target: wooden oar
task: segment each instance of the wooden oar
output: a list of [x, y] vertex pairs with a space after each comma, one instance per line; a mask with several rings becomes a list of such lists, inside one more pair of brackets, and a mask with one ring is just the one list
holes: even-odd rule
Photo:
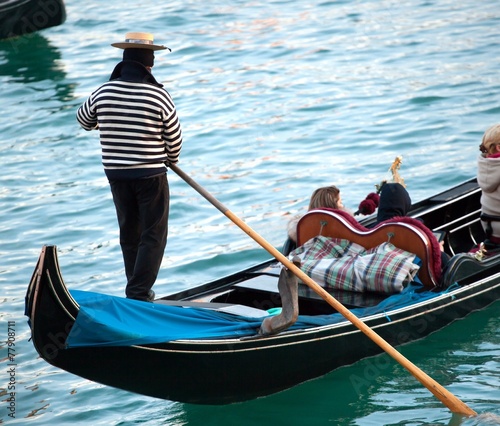
[[320, 296], [335, 309], [406, 369], [432, 393], [448, 408], [453, 412], [467, 416], [475, 416], [478, 414], [420, 369], [400, 353], [386, 341], [333, 297], [285, 256], [227, 208], [196, 182], [176, 165], [168, 166], [181, 178], [206, 199], [234, 223], [271, 254], [276, 259], [289, 269], [309, 287]]

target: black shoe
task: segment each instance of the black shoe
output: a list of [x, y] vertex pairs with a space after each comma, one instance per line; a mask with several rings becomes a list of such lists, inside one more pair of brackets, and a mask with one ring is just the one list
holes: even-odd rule
[[155, 292], [153, 290], [149, 290], [148, 292], [147, 301], [149, 302], [153, 302], [155, 298]]

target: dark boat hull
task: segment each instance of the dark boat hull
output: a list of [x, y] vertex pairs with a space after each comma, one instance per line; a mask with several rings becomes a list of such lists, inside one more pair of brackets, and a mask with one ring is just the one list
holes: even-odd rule
[[[34, 345], [42, 358], [55, 366], [82, 377], [110, 386], [154, 397], [183, 402], [203, 404], [224, 404], [247, 400], [271, 394], [325, 374], [337, 368], [380, 353], [381, 349], [348, 322], [283, 333], [267, 337], [236, 338], [232, 339], [175, 341], [166, 343], [125, 347], [95, 347], [66, 349], [65, 342], [78, 311], [78, 306], [68, 292], [60, 275], [55, 246], [44, 247], [27, 293], [26, 312], [30, 318]], [[471, 258], [458, 255], [452, 265], [453, 273], [459, 284], [433, 299], [407, 307], [364, 318], [365, 323], [395, 347], [419, 339], [473, 312], [484, 308], [500, 297], [500, 267], [497, 259], [481, 264]], [[170, 300], [192, 300], [196, 296], [224, 292], [270, 265], [268, 261], [242, 272], [166, 298]]]
[[47, 28], [62, 24], [66, 18], [66, 13], [63, 1], [55, 0], [10, 0], [0, 4], [0, 39], [4, 39], [29, 34]]

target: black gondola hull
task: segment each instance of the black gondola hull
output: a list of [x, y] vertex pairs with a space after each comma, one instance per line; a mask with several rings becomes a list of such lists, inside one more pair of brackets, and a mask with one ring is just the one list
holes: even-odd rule
[[[173, 342], [153, 345], [125, 347], [98, 347], [65, 349], [65, 340], [73, 322], [71, 316], [61, 315], [61, 307], [71, 302], [57, 299], [58, 290], [47, 288], [38, 289], [35, 311], [45, 313], [32, 317], [33, 325], [50, 322], [50, 327], [35, 327], [33, 337], [35, 347], [42, 357], [55, 366], [77, 375], [103, 384], [154, 397], [184, 402], [204, 404], [222, 404], [242, 401], [274, 393], [327, 373], [339, 367], [351, 364], [363, 358], [379, 354], [382, 350], [353, 326], [347, 323], [295, 333], [287, 333], [273, 337], [238, 340]], [[392, 345], [396, 346], [422, 338], [454, 321], [489, 305], [500, 296], [500, 275], [493, 280], [489, 280], [461, 288], [422, 306], [404, 309], [399, 312], [366, 320], [367, 324]]]
[[0, 39], [5, 39], [28, 34], [44, 29], [60, 25], [66, 20], [66, 14], [64, 2], [59, 0], [8, 0], [0, 4]]
[[[93, 381], [118, 388], [158, 398], [197, 404], [224, 404], [247, 400], [275, 393], [384, 351], [347, 321], [336, 324], [285, 332], [272, 336], [206, 340], [180, 340], [164, 343], [122, 347], [104, 347], [66, 348], [66, 340], [80, 308], [69, 293], [61, 277], [55, 247], [48, 246], [43, 249], [26, 295], [26, 313], [30, 319], [33, 342], [40, 356], [52, 365]], [[462, 273], [452, 275], [459, 281], [445, 292], [436, 297], [413, 305], [364, 318], [365, 323], [394, 347], [420, 339], [473, 312], [484, 308], [500, 298], [500, 259], [479, 262], [467, 255], [457, 255], [450, 268]], [[225, 278], [164, 298], [171, 301], [193, 300], [196, 296], [226, 292], [249, 277], [269, 266], [269, 261]], [[442, 205], [438, 208], [417, 204], [423, 216], [436, 222], [437, 212], [450, 206]], [[466, 190], [465, 203], [470, 203], [470, 197], [477, 197], [477, 193]], [[481, 238], [470, 229], [480, 229], [473, 224], [467, 230], [473, 238]]]

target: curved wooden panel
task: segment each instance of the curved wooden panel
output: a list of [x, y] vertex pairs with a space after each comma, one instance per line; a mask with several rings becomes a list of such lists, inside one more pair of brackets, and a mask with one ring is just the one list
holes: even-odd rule
[[421, 259], [422, 265], [419, 270], [418, 275], [423, 284], [428, 287], [437, 287], [437, 281], [434, 276], [430, 264], [432, 260], [431, 251], [431, 244], [427, 236], [415, 226], [405, 223], [383, 223], [375, 229], [367, 229], [359, 225], [359, 229], [340, 214], [334, 212], [319, 210], [307, 212], [301, 219], [297, 226], [297, 243], [299, 247], [310, 239], [319, 235], [327, 237], [346, 239], [362, 246], [367, 249], [375, 247], [385, 242], [391, 242], [394, 246], [415, 254]]

